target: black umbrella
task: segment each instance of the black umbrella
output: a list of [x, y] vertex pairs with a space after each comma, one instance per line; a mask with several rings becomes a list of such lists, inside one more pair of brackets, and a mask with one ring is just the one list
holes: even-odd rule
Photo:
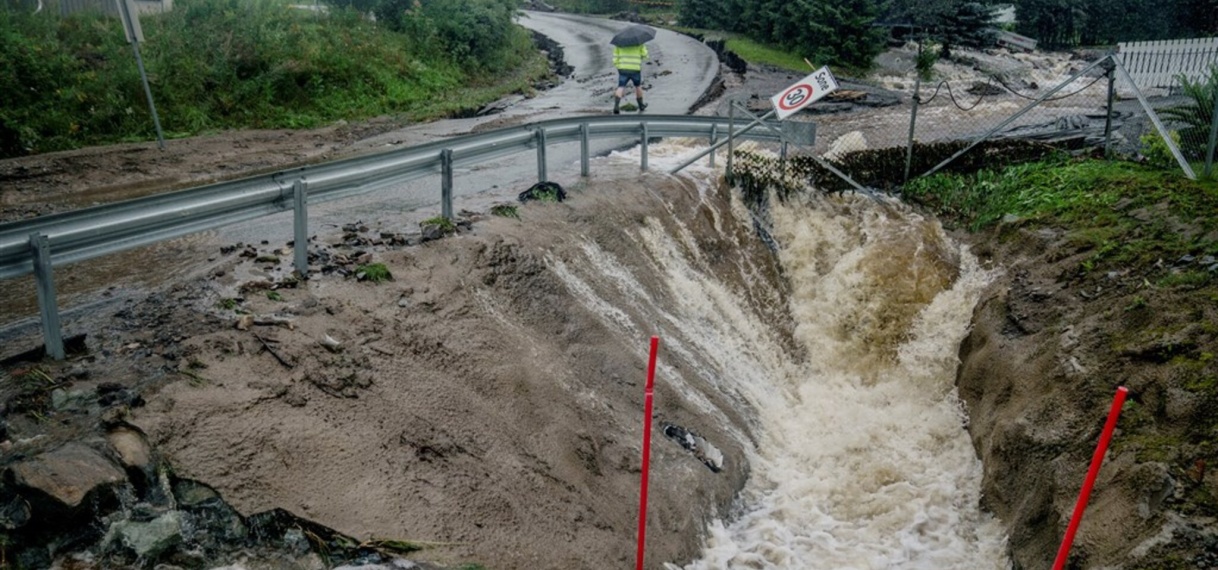
[[611, 40], [611, 44], [621, 47], [639, 45], [654, 39], [656, 31], [651, 27], [640, 24], [634, 24], [617, 33]]

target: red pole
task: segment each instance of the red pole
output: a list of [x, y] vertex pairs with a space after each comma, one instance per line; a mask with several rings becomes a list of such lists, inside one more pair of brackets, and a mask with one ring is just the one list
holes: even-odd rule
[[1083, 485], [1070, 522], [1053, 566], [1053, 570], [1062, 570], [1065, 564], [1074, 539], [1075, 534], [1087, 505], [1088, 500], [1118, 419], [1122, 407], [1128, 391], [1126, 387], [1120, 386], [1117, 390], [1109, 414]]
[[649, 471], [651, 430], [653, 403], [653, 388], [658, 348], [659, 336], [652, 336], [650, 342], [650, 353], [645, 390], [645, 411], [642, 456], [642, 470], [640, 490], [640, 503], [636, 563], [636, 570], [643, 570], [644, 560]]

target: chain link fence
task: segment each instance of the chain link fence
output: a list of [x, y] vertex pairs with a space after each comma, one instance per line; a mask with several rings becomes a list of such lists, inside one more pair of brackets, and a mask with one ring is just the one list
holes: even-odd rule
[[[731, 176], [750, 193], [760, 195], [764, 188], [791, 189], [809, 184], [826, 191], [867, 188], [890, 189], [914, 178], [942, 171], [971, 172], [1044, 158], [1059, 152], [1130, 158], [1177, 170], [1191, 178], [1214, 175], [1214, 141], [1218, 128], [1218, 41], [1210, 45], [1200, 41], [1121, 45], [1118, 52], [1065, 55], [1009, 52], [1005, 50], [958, 51], [952, 61], [938, 62], [927, 80], [916, 71], [917, 52], [911, 47], [888, 52], [885, 70], [867, 81], [841, 80], [841, 89], [785, 121], [814, 123], [815, 140], [809, 144], [734, 144]], [[771, 109], [768, 97], [752, 94], [723, 97], [716, 114], [758, 117]], [[787, 85], [774, 85], [775, 93]]]

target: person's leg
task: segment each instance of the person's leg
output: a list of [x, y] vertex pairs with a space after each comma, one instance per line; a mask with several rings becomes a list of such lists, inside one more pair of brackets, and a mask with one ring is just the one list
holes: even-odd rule
[[614, 103], [613, 114], [620, 114], [620, 102], [625, 93], [625, 88], [627, 84], [627, 76], [619, 71], [618, 86], [614, 93]]
[[640, 113], [647, 107], [643, 100], [643, 90], [641, 84], [635, 84], [635, 90], [636, 98], [639, 110]]

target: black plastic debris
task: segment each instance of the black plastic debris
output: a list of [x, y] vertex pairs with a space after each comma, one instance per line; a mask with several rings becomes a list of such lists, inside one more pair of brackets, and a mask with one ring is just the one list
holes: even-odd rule
[[526, 202], [530, 200], [534, 200], [546, 202], [563, 202], [567, 196], [565, 191], [558, 183], [546, 181], [537, 183], [518, 195], [519, 202]]

